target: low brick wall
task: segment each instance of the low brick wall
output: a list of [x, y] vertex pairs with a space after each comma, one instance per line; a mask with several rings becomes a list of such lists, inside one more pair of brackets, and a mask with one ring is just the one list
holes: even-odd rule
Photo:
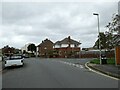
[[80, 58], [98, 58], [99, 56], [99, 54], [80, 54]]

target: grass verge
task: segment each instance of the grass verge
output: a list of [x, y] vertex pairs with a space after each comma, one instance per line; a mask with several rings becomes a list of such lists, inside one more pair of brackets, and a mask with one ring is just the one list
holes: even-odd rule
[[[107, 64], [114, 65], [115, 65], [115, 59], [113, 58], [108, 58], [107, 60]], [[90, 61], [90, 63], [96, 64], [100, 64], [100, 60], [98, 59], [92, 59], [94, 60]]]

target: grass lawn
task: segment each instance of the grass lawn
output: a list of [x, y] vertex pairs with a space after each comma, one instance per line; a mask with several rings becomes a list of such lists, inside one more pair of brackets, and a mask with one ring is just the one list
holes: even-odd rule
[[[115, 59], [113, 58], [108, 58], [107, 60], [107, 64], [115, 65]], [[90, 63], [96, 64], [100, 64], [100, 60], [98, 59], [92, 59], [94, 60], [90, 61]]]

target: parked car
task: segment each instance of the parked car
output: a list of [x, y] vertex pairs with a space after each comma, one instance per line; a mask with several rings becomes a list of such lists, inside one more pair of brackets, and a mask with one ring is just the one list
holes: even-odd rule
[[23, 54], [24, 59], [25, 58], [29, 58], [29, 55], [27, 54]]
[[16, 55], [18, 56], [14, 55], [9, 57], [8, 57], [4, 60], [5, 64], [5, 67], [16, 66], [23, 66], [24, 62], [23, 63], [24, 58], [20, 55]]

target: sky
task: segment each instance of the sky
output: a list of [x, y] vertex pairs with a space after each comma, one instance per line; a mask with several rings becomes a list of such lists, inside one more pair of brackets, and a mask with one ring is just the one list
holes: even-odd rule
[[99, 14], [100, 24], [100, 32], [104, 32], [108, 29], [104, 27], [112, 20], [112, 18], [113, 14], [118, 13], [118, 0], [70, 0], [30, 0], [1, 0], [0, 3], [0, 48], [1, 48], [7, 45], [12, 46], [10, 47], [20, 48], [29, 43], [34, 43], [36, 46], [42, 42], [43, 39], [44, 41], [47, 37], [49, 39], [54, 43], [63, 39], [69, 36], [73, 39], [82, 43], [81, 46], [83, 48], [88, 48], [93, 46], [98, 37], [98, 33], [97, 26], [98, 25], [97, 20], [97, 16], [93, 15], [93, 13], [97, 13]]

